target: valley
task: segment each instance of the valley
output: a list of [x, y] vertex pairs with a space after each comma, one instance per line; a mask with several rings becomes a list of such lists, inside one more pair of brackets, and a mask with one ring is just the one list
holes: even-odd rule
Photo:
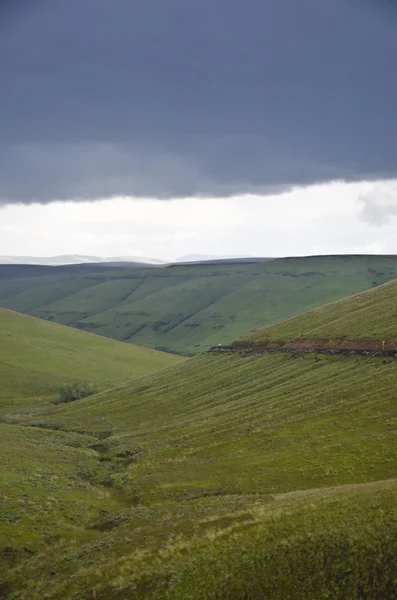
[[0, 147], [0, 600], [397, 600], [397, 78], [397, 0], [235, 0], [79, 0], [65, 1], [0, 0], [1, 130]]
[[397, 277], [397, 258], [393, 256], [322, 256], [273, 260], [269, 262], [249, 264], [233, 263], [184, 265], [156, 268], [119, 270], [111, 268], [98, 273], [98, 265], [80, 265], [57, 268], [30, 266], [0, 271], [0, 306], [122, 341], [186, 356], [194, 356], [219, 343], [230, 344], [236, 339], [309, 310], [380, 285]]
[[[133, 598], [181, 600], [226, 599], [234, 600], [346, 598], [397, 598], [395, 583], [397, 536], [396, 376], [397, 360], [389, 356], [327, 355], [317, 351], [295, 356], [293, 352], [249, 353], [208, 352], [87, 398], [63, 405], [41, 404], [28, 412], [4, 411], [0, 425], [3, 460], [1, 464], [1, 565], [0, 596], [7, 600], [26, 599], [104, 600]], [[394, 318], [395, 281], [236, 340], [232, 347], [297, 340], [324, 339], [325, 333], [336, 341], [345, 327], [347, 339], [378, 339], [381, 333], [386, 343], [395, 344], [397, 330]]]

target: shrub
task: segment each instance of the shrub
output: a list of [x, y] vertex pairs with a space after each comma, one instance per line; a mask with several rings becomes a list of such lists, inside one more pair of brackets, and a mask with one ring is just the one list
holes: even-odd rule
[[65, 403], [73, 402], [80, 399], [90, 396], [99, 392], [98, 388], [94, 384], [87, 382], [75, 382], [62, 387], [60, 390], [59, 397], [56, 404]]

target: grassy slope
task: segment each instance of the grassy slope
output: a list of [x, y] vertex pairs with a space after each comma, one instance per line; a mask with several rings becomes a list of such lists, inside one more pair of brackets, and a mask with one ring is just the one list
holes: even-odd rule
[[390, 342], [397, 343], [397, 279], [382, 286], [328, 305], [291, 319], [280, 324], [254, 333], [243, 339], [247, 341], [262, 342], [274, 340], [287, 341], [293, 339], [337, 339], [346, 338], [352, 340], [383, 340]]
[[[174, 367], [71, 405], [44, 407], [34, 415], [9, 415], [0, 426], [6, 460], [0, 464], [1, 488], [0, 558], [5, 576], [0, 581], [0, 592], [6, 600], [38, 599], [97, 600], [137, 598], [176, 600], [307, 599], [362, 599], [381, 600], [397, 598], [397, 417], [395, 405], [397, 370], [396, 359], [309, 355], [297, 358], [283, 354], [251, 356], [213, 354], [201, 356]], [[357, 335], [368, 328], [375, 318], [387, 323], [393, 313], [393, 284], [377, 290], [378, 300], [356, 324]], [[349, 300], [351, 306], [361, 307], [361, 296]], [[381, 319], [377, 317], [379, 302], [384, 308]], [[302, 329], [308, 315], [301, 316]]]
[[227, 343], [251, 330], [265, 327], [310, 309], [384, 283], [397, 277], [397, 257], [367, 256], [345, 257], [317, 257], [285, 259], [255, 265], [223, 265], [189, 266], [116, 272], [61, 278], [52, 281], [48, 278], [26, 279], [26, 290], [22, 280], [0, 282], [0, 302], [5, 307], [91, 331], [117, 339], [186, 354], [195, 354], [218, 342]]
[[60, 386], [68, 382], [81, 381], [88, 381], [96, 383], [103, 389], [125, 382], [177, 363], [181, 359], [171, 355], [123, 343], [16, 313], [8, 310], [0, 309], [0, 406], [3, 413], [6, 406], [47, 400], [55, 397]]
[[[14, 560], [32, 550], [36, 555], [8, 572], [3, 583], [8, 598], [98, 600], [136, 598], [202, 599], [325, 598], [395, 598], [397, 492], [397, 420], [395, 408], [397, 361], [355, 357], [305, 357], [293, 359], [281, 354], [244, 358], [236, 355], [206, 355], [107, 393], [63, 407], [53, 407], [32, 419], [12, 418], [1, 427], [20, 444], [28, 431], [29, 441], [45, 459], [41, 465], [32, 454], [28, 470], [37, 474], [29, 478], [13, 458], [2, 481], [13, 478], [5, 493], [3, 535], [12, 542]], [[29, 493], [30, 505], [20, 498]]]

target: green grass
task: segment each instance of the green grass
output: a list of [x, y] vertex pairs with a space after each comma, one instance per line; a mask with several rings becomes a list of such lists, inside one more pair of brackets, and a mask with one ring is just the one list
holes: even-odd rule
[[318, 339], [325, 340], [332, 339], [336, 340], [340, 339], [377, 341], [382, 340], [397, 344], [397, 279], [380, 287], [368, 291], [322, 307], [286, 321], [280, 324], [251, 334], [241, 340], [249, 342], [286, 341], [296, 339]]
[[[4, 458], [0, 464], [0, 598], [7, 600], [126, 600], [130, 598], [156, 600], [363, 600], [391, 600], [397, 598], [397, 360], [393, 358], [277, 354], [253, 355], [213, 353], [201, 356], [69, 405], [46, 405], [29, 414], [8, 412], [0, 423], [0, 443]], [[346, 328], [353, 326], [357, 336], [375, 325], [385, 328], [394, 314], [395, 285], [390, 284], [343, 303]], [[303, 324], [322, 311], [300, 317]], [[326, 329], [329, 309], [322, 313]]]
[[89, 449], [89, 445], [94, 443], [94, 438], [45, 429], [3, 425], [1, 427], [1, 441], [0, 544], [0, 571], [8, 564], [12, 565], [22, 559], [31, 557], [34, 552], [45, 545], [55, 543], [61, 533], [64, 540], [91, 537], [88, 528], [97, 511], [102, 509], [117, 508], [117, 503], [113, 502], [108, 492], [92, 487], [89, 482], [89, 473], [97, 467], [96, 453]]
[[[390, 570], [396, 568], [397, 420], [395, 405], [397, 362], [393, 359], [383, 359], [308, 356], [294, 359], [282, 354], [252, 357], [206, 355], [104, 394], [66, 406], [47, 408], [34, 417], [9, 417], [3, 427], [19, 438], [22, 422], [29, 433], [34, 425], [51, 427], [50, 439], [38, 437], [50, 434], [44, 429], [32, 429], [42, 453], [49, 447], [49, 472], [58, 473], [57, 459], [51, 458], [55, 442], [61, 455], [71, 436], [81, 444], [79, 468], [66, 458], [66, 469], [72, 468], [72, 493], [84, 483], [83, 503], [90, 510], [72, 504], [61, 527], [54, 527], [58, 536], [54, 547], [44, 539], [26, 544], [35, 556], [10, 567], [6, 579], [10, 598], [57, 598], [74, 599], [141, 598], [316, 598], [358, 598], [357, 581], [362, 580], [369, 591], [365, 597], [390, 599]], [[8, 538], [16, 540], [14, 554], [21, 553], [18, 534], [20, 523], [6, 522]], [[79, 534], [70, 535], [74, 507], [82, 512]], [[40, 501], [31, 516], [39, 533], [45, 525], [50, 532], [53, 526], [41, 523]], [[103, 490], [109, 493], [109, 505], [103, 508]], [[312, 575], [313, 563], [323, 565]], [[63, 486], [54, 495], [63, 498]], [[7, 495], [16, 503], [12, 488]], [[373, 575], [378, 587], [371, 585]]]
[[60, 387], [67, 382], [86, 381], [98, 384], [101, 389], [106, 389], [179, 362], [181, 358], [145, 348], [138, 347], [16, 313], [8, 310], [0, 309], [0, 411], [5, 412], [11, 406], [26, 404], [38, 404], [56, 398]]
[[324, 304], [363, 291], [391, 280], [397, 277], [397, 256], [329, 256], [325, 257], [293, 258], [248, 265], [202, 265], [180, 266], [157, 269], [139, 269], [64, 277], [52, 276], [0, 281], [0, 304], [8, 308], [124, 341], [191, 356], [220, 342], [226, 344], [256, 329], [260, 329]]

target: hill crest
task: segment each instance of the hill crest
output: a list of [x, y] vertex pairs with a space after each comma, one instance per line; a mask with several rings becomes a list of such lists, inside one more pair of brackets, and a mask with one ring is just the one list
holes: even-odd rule
[[235, 345], [240, 345], [256, 343], [261, 344], [294, 342], [302, 346], [327, 344], [342, 347], [348, 347], [354, 342], [357, 348], [372, 348], [397, 349], [397, 279], [380, 286], [325, 305], [284, 321], [280, 323], [252, 333], [235, 341]]

